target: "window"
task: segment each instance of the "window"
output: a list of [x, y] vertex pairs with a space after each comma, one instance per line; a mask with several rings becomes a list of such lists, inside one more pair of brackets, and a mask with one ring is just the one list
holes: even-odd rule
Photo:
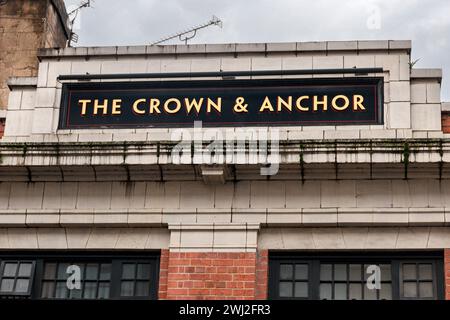
[[400, 271], [400, 294], [403, 299], [434, 299], [436, 296], [436, 278], [432, 263], [419, 263], [407, 262], [401, 264]]
[[[80, 263], [76, 262], [68, 263], [49, 262], [44, 264], [44, 268], [41, 292], [40, 294], [41, 298], [66, 299], [107, 299], [110, 297], [111, 275], [111, 263]], [[79, 286], [74, 285], [69, 288], [67, 284], [68, 278], [72, 270], [76, 272], [79, 270], [80, 277]]]
[[31, 287], [32, 279], [33, 281], [34, 267], [35, 265], [33, 261], [3, 261], [0, 265], [0, 295], [4, 295], [25, 296], [30, 295]]
[[269, 297], [273, 299], [304, 299], [327, 300], [375, 300], [420, 299], [443, 299], [443, 253], [432, 253], [425, 255], [421, 253], [410, 255], [394, 255], [387, 253], [375, 253], [363, 255], [341, 253], [337, 254], [320, 255], [316, 254], [292, 255], [281, 253], [270, 254], [269, 285]]
[[392, 289], [391, 264], [372, 264], [379, 268], [381, 277], [380, 281], [381, 289], [369, 289], [366, 284], [370, 273], [366, 271], [372, 266], [368, 264], [354, 263], [349, 264], [340, 263], [336, 264], [320, 264], [320, 282], [319, 287], [320, 299], [325, 300], [392, 300]]
[[59, 255], [55, 254], [33, 256], [29, 254], [23, 257], [17, 256], [13, 259], [9, 256], [0, 256], [0, 298], [56, 299], [157, 299], [159, 264], [158, 256], [152, 253], [148, 253], [144, 256], [116, 255], [112, 256], [91, 254], [87, 256], [80, 254]]
[[149, 284], [152, 266], [148, 263], [144, 263], [124, 262], [122, 265], [122, 274], [120, 288], [120, 297], [145, 297], [149, 295]]

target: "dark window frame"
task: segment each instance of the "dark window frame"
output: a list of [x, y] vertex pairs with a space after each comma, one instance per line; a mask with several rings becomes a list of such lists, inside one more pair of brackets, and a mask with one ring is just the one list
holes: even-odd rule
[[[391, 264], [392, 300], [416, 300], [419, 298], [403, 298], [401, 294], [400, 269], [402, 263], [431, 263], [434, 275], [434, 289], [437, 300], [443, 300], [445, 296], [444, 284], [443, 256], [443, 251], [415, 252], [412, 251], [408, 252], [377, 251], [360, 253], [354, 252], [321, 252], [269, 251], [269, 258], [268, 285], [268, 298], [275, 300], [320, 300], [320, 293], [319, 289], [320, 281], [320, 264]], [[309, 278], [308, 284], [309, 294], [308, 298], [282, 297], [279, 296], [279, 265], [285, 263], [300, 264], [307, 263], [310, 265]], [[421, 298], [428, 300], [432, 300], [435, 298]]]
[[[30, 293], [27, 295], [0, 295], [0, 298], [18, 298], [36, 300], [65, 300], [67, 299], [47, 298], [41, 298], [41, 293], [44, 276], [44, 267], [45, 263], [57, 262], [62, 263], [66, 262], [71, 263], [111, 263], [111, 269], [110, 294], [108, 300], [154, 300], [158, 299], [159, 278], [160, 266], [160, 250], [148, 250], [144, 251], [120, 251], [116, 252], [110, 251], [104, 251], [100, 252], [96, 251], [84, 252], [80, 251], [52, 252], [0, 252], [0, 262], [7, 261], [34, 261], [34, 278], [30, 286]], [[121, 271], [120, 266], [122, 262], [147, 263], [151, 264], [150, 279], [150, 291], [148, 296], [124, 297], [120, 296]], [[69, 299], [72, 300], [83, 300], [81, 299]]]
[[[36, 262], [32, 260], [14, 259], [0, 259], [0, 286], [3, 279], [7, 278], [8, 279], [13, 279], [14, 281], [13, 294], [6, 292], [0, 292], [0, 297], [14, 296], [15, 297], [26, 297], [31, 295], [35, 279]], [[17, 267], [14, 278], [10, 277], [4, 277], [3, 274], [5, 265], [10, 263], [17, 264]], [[27, 292], [15, 292], [14, 290], [18, 279], [28, 279], [29, 283]], [[19, 276], [20, 264], [31, 264], [31, 272], [29, 277], [23, 277]]]

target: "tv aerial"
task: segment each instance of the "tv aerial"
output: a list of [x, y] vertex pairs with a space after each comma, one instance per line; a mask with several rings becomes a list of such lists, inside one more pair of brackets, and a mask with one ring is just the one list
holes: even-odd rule
[[211, 19], [207, 22], [203, 24], [193, 27], [177, 33], [162, 38], [150, 44], [153, 45], [157, 45], [175, 38], [178, 38], [180, 41], [184, 41], [185, 44], [187, 44], [189, 40], [193, 39], [197, 34], [197, 31], [204, 28], [215, 25], [220, 27], [221, 29], [223, 25], [223, 22], [217, 17], [213, 15]]
[[78, 34], [76, 34], [73, 30], [74, 25], [79, 13], [83, 8], [90, 7], [94, 1], [95, 0], [82, 0], [77, 7], [69, 12], [68, 13], [69, 21], [70, 33], [68, 43], [68, 47], [72, 47], [72, 43], [77, 43], [79, 38]]

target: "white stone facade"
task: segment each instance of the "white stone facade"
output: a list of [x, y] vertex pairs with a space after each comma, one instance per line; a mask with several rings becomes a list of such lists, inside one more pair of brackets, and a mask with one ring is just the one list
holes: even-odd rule
[[[441, 128], [441, 112], [445, 107], [440, 98], [442, 72], [437, 69], [411, 69], [411, 43], [407, 41], [351, 41], [331, 42], [76, 48], [41, 51], [38, 78], [12, 78], [9, 82], [10, 90], [5, 135], [0, 144], [0, 249], [29, 248], [162, 249], [189, 251], [254, 251], [258, 249], [423, 249], [450, 248], [450, 144]], [[229, 175], [224, 178], [225, 184], [208, 184], [197, 164], [173, 165], [167, 152], [156, 145], [170, 141], [172, 129], [148, 129], [58, 130], [62, 83], [57, 78], [61, 75], [154, 73], [222, 71], [302, 70], [355, 68], [383, 68], [383, 73], [366, 75], [384, 77], [384, 125], [281, 127], [281, 162], [279, 174], [269, 178], [259, 175], [259, 167], [252, 165], [228, 166]], [[348, 78], [356, 75], [330, 74], [326, 75], [304, 75], [300, 77]], [[122, 81], [137, 81], [130, 76]]]

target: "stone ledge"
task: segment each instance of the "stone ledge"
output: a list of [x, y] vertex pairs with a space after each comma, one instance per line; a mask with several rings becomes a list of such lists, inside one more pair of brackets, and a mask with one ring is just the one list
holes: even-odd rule
[[38, 55], [40, 59], [47, 58], [63, 57], [82, 56], [95, 56], [158, 55], [209, 54], [227, 54], [232, 55], [242, 53], [256, 53], [260, 52], [267, 53], [292, 52], [317, 52], [340, 51], [355, 52], [379, 50], [405, 50], [410, 52], [411, 48], [411, 41], [405, 40], [385, 40], [383, 41], [373, 40], [367, 41], [344, 41], [300, 42], [266, 43], [239, 43], [217, 44], [175, 45], [124, 46], [96, 47], [84, 47], [60, 49], [40, 49]]
[[441, 80], [442, 78], [442, 69], [421, 68], [420, 68], [415, 68], [411, 70], [411, 78], [412, 80], [417, 79], [436, 79]]
[[[220, 209], [194, 209], [189, 210], [171, 209], [114, 210], [110, 209], [101, 210], [77, 209], [62, 210], [56, 209], [6, 209], [0, 210], [0, 227], [114, 227], [160, 227], [168, 224], [169, 230], [205, 230], [258, 230], [260, 226], [289, 226], [318, 227], [356, 226], [360, 227], [379, 226], [439, 226], [450, 225], [450, 208], [331, 208], [321, 209], [315, 208], [293, 209], [232, 209], [228, 210]], [[211, 219], [206, 223], [196, 223], [196, 215], [207, 213], [218, 218]], [[234, 222], [230, 220], [231, 214], [238, 213], [242, 216], [249, 215], [251, 219], [241, 218], [242, 222]], [[179, 217], [180, 213], [184, 215], [186, 223], [175, 223], [171, 216]], [[220, 219], [223, 215], [227, 219]]]
[[450, 247], [450, 232], [448, 228], [444, 227], [366, 227], [364, 228], [357, 227], [353, 228], [268, 228], [261, 229], [258, 239], [258, 249], [281, 250], [333, 250], [338, 249], [342, 250], [363, 249], [371, 250], [380, 249], [391, 249], [395, 250], [414, 249], [441, 249]]
[[168, 230], [164, 228], [17, 228], [0, 228], [0, 249], [94, 249], [131, 250], [135, 249], [144, 250], [154, 250], [167, 249], [169, 246], [169, 239], [170, 235]]
[[443, 102], [441, 105], [442, 110], [441, 108], [441, 110], [445, 112], [450, 112], [450, 102]]
[[7, 79], [7, 84], [10, 90], [12, 90], [12, 88], [21, 87], [37, 87], [38, 79], [37, 77], [11, 77]]

